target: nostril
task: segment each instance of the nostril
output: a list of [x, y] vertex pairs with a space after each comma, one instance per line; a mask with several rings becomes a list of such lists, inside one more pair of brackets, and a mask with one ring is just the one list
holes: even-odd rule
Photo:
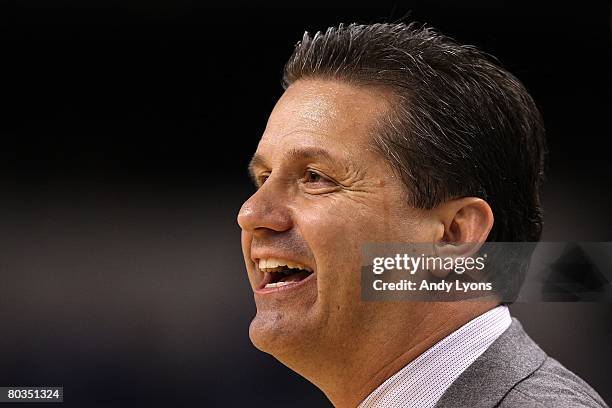
[[279, 232], [285, 231], [291, 228], [292, 222], [292, 216], [287, 204], [286, 200], [279, 200], [277, 194], [275, 197], [271, 191], [263, 192], [264, 188], [260, 189], [243, 204], [237, 216], [237, 222], [242, 229], [253, 233], [264, 231]]
[[257, 227], [252, 230], [252, 233], [255, 237], [262, 238], [266, 237], [271, 236], [278, 233], [278, 231], [276, 231], [270, 228], [264, 227]]

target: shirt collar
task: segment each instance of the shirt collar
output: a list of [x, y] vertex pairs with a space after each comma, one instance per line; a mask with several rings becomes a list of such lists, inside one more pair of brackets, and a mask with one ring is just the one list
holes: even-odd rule
[[378, 387], [360, 404], [358, 408], [381, 408], [408, 407], [433, 408], [444, 392], [457, 378], [466, 369], [509, 327], [512, 321], [507, 306], [500, 305], [470, 321], [437, 343], [408, 364]]

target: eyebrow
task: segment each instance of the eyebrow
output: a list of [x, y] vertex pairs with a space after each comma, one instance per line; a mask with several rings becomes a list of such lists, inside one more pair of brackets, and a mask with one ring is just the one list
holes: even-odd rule
[[[294, 148], [288, 151], [286, 155], [289, 161], [300, 161], [316, 159], [318, 160], [322, 160], [331, 164], [337, 164], [338, 160], [333, 158], [327, 150], [317, 147], [308, 147], [306, 148]], [[248, 168], [249, 173], [254, 182], [256, 182], [255, 171], [255, 167], [269, 167], [266, 160], [259, 154], [255, 153], [249, 163]]]

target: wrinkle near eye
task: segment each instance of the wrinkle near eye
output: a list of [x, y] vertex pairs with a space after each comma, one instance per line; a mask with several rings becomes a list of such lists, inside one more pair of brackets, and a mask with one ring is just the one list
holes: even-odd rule
[[353, 188], [365, 181], [367, 173], [364, 169], [358, 169], [355, 165], [349, 164], [344, 166], [341, 174], [337, 177], [336, 181], [341, 185], [346, 188]]

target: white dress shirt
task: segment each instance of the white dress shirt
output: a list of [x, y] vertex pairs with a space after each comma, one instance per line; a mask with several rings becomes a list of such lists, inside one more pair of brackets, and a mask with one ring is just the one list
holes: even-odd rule
[[451, 384], [509, 327], [512, 321], [507, 306], [500, 305], [470, 321], [437, 343], [408, 364], [384, 382], [376, 389], [360, 404], [358, 408], [403, 408], [407, 407], [424, 408], [432, 408]]

